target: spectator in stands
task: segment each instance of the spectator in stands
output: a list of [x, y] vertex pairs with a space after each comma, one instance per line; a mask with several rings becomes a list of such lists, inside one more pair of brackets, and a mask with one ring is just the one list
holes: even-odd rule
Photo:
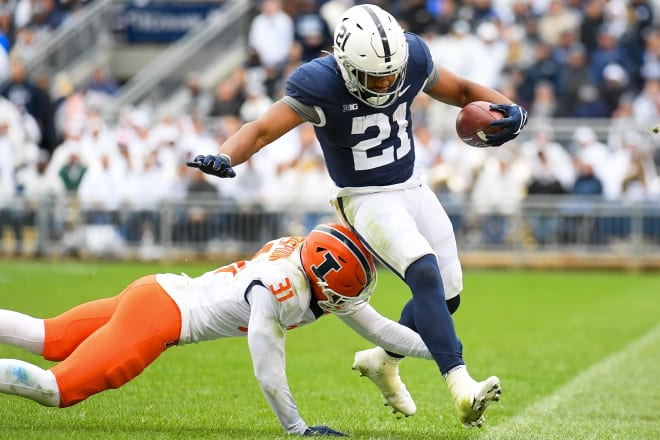
[[37, 97], [40, 102], [39, 107], [43, 109], [43, 123], [39, 123], [39, 127], [41, 132], [41, 137], [39, 141], [40, 148], [47, 150], [50, 154], [58, 143], [56, 132], [53, 101], [50, 95], [50, 75], [45, 72], [41, 72], [36, 77], [35, 82]]
[[508, 52], [507, 42], [503, 41], [498, 26], [494, 23], [489, 21], [485, 21], [476, 26], [477, 41], [478, 43], [473, 52], [471, 52], [475, 59], [487, 59], [489, 63], [471, 63], [471, 68], [469, 73], [466, 77], [471, 80], [479, 83], [488, 87], [497, 88], [501, 85], [502, 79], [502, 74], [507, 60]]
[[618, 106], [620, 101], [625, 94], [631, 92], [630, 83], [630, 77], [623, 67], [615, 63], [613, 63], [606, 66], [603, 71], [603, 81], [600, 92], [605, 106], [604, 111], [605, 109], [604, 117], [611, 117]]
[[22, 196], [25, 202], [25, 215], [24, 220], [25, 224], [40, 228], [44, 223], [48, 226], [49, 236], [42, 236], [43, 229], [39, 231], [36, 256], [46, 256], [46, 239], [59, 239], [63, 233], [65, 190], [63, 183], [60, 179], [54, 179], [46, 173], [50, 155], [44, 150], [40, 150], [38, 158], [21, 169], [17, 174], [17, 181], [22, 190]]
[[269, 96], [266, 89], [262, 83], [255, 81], [251, 81], [246, 84], [246, 100], [240, 105], [239, 115], [243, 122], [253, 121], [263, 114], [269, 108], [273, 101]]
[[68, 18], [68, 14], [64, 11], [59, 3], [55, 0], [40, 0], [32, 9], [32, 14], [30, 24], [38, 29], [49, 32], [53, 31], [64, 23]]
[[424, 0], [408, 0], [400, 3], [402, 3], [400, 14], [396, 14], [403, 28], [410, 32], [420, 35], [422, 35], [426, 33], [430, 26], [434, 25], [434, 20], [435, 18], [426, 1]]
[[614, 198], [621, 199], [627, 202], [655, 202], [660, 201], [660, 181], [651, 153], [651, 148], [645, 139], [637, 132], [630, 130], [623, 135], [621, 146], [614, 151], [610, 173], [620, 179], [620, 196], [614, 195]]
[[580, 40], [584, 46], [587, 53], [593, 53], [596, 49], [598, 45], [598, 35], [605, 21], [605, 17], [604, 8], [607, 0], [587, 0], [582, 9], [582, 17], [579, 30]]
[[554, 86], [547, 81], [540, 81], [535, 85], [533, 98], [531, 107], [529, 109], [529, 115], [536, 120], [548, 120], [554, 117], [557, 111], [558, 104]]
[[14, 238], [14, 248], [13, 252], [17, 255], [22, 252], [23, 240], [23, 228], [22, 207], [17, 204], [15, 199], [16, 195], [16, 184], [13, 155], [13, 149], [8, 137], [9, 125], [9, 121], [4, 115], [0, 115], [0, 157], [3, 157], [0, 161], [0, 242], [5, 248], [4, 237], [5, 228], [7, 227], [12, 231]]
[[643, 51], [641, 55], [641, 66], [639, 70], [640, 78], [640, 90], [643, 86], [643, 83], [646, 78], [660, 77], [660, 29], [653, 28], [648, 30], [645, 36], [643, 47]]
[[435, 33], [430, 36], [427, 41], [432, 58], [449, 70], [459, 75], [464, 76], [470, 75], [473, 64], [470, 60], [470, 58], [465, 56], [466, 53], [471, 53], [483, 47], [483, 43], [476, 36], [471, 33], [471, 27], [468, 21], [460, 19], [453, 22], [451, 26], [450, 30], [447, 34]]
[[604, 80], [604, 71], [607, 66], [613, 64], [618, 64], [627, 72], [633, 71], [630, 57], [624, 49], [613, 30], [606, 27], [599, 29], [596, 49], [591, 53], [589, 65], [592, 81], [594, 81], [596, 86], [602, 87]]
[[326, 0], [320, 5], [319, 11], [322, 16], [325, 20], [330, 29], [334, 29], [337, 21], [342, 14], [349, 8], [355, 4], [355, 0]]
[[14, 7], [14, 14], [13, 16], [16, 29], [21, 29], [29, 25], [32, 19], [33, 7], [33, 0], [16, 0]]
[[88, 170], [86, 165], [81, 162], [80, 155], [74, 151], [70, 151], [67, 156], [66, 161], [57, 171], [57, 175], [67, 194], [71, 197], [77, 197], [78, 190], [83, 179]]
[[645, 80], [643, 88], [640, 93], [633, 98], [633, 112], [635, 120], [642, 126], [647, 126], [651, 128], [658, 126], [660, 119], [660, 77], [650, 77]]
[[111, 164], [110, 157], [107, 153], [101, 155], [99, 159], [99, 163], [94, 163], [89, 169], [82, 179], [78, 188], [78, 198], [80, 202], [80, 206], [86, 223], [91, 224], [118, 224], [118, 212], [121, 202], [121, 193], [120, 189], [122, 185], [121, 177], [112, 169]]
[[75, 90], [75, 86], [72, 77], [66, 72], [58, 72], [53, 79], [53, 85], [51, 93], [53, 105], [53, 115], [55, 127], [56, 142], [59, 144], [63, 142], [67, 126], [73, 121], [80, 117], [86, 110], [86, 105], [83, 94]]
[[0, 7], [0, 33], [6, 40], [6, 51], [9, 53], [13, 45], [15, 40], [15, 36], [16, 28], [13, 13], [12, 7], [7, 4], [2, 4]]
[[535, 44], [534, 51], [534, 58], [532, 63], [524, 72], [523, 82], [519, 85], [518, 94], [521, 101], [528, 107], [532, 106], [534, 99], [534, 92], [537, 84], [542, 81], [551, 84], [556, 94], [559, 94], [561, 66], [553, 57], [551, 47], [546, 43], [539, 41]]
[[576, 173], [576, 179], [572, 189], [571, 193], [577, 195], [582, 195], [601, 196], [603, 193], [603, 185], [601, 181], [594, 173], [594, 169], [589, 163], [585, 162], [578, 157], [573, 157]]
[[215, 88], [209, 116], [215, 117], [234, 116], [239, 116], [240, 112], [240, 108], [245, 99], [245, 93], [242, 84], [232, 77], [221, 81], [217, 84]]
[[278, 83], [282, 80], [283, 72], [291, 52], [294, 40], [294, 28], [292, 18], [282, 10], [282, 2], [278, 0], [261, 0], [261, 12], [251, 21], [248, 38], [248, 43], [252, 57], [249, 68], [263, 68], [265, 72], [265, 84], [267, 93], [273, 98]]
[[39, 38], [32, 27], [26, 26], [27, 27], [17, 28], [15, 35], [15, 40], [10, 52], [10, 58], [16, 57], [20, 59], [24, 62], [28, 61], [35, 55], [38, 50], [43, 38]]
[[[487, 245], [501, 246], [505, 243], [511, 230], [510, 220], [519, 208], [520, 204], [525, 197], [526, 187], [529, 171], [526, 165], [520, 161], [516, 161], [514, 156], [507, 150], [498, 150], [496, 154], [489, 156], [484, 163], [483, 167], [477, 174], [471, 194], [470, 206], [480, 223], [483, 243]], [[497, 193], [497, 197], [492, 196]]]
[[550, 47], [556, 47], [560, 43], [563, 33], [567, 32], [577, 34], [581, 21], [581, 17], [579, 12], [570, 7], [565, 4], [565, 0], [550, 0], [547, 9], [539, 19], [538, 24], [538, 34], [541, 42]]
[[471, 25], [474, 29], [478, 29], [481, 24], [486, 23], [500, 24], [502, 20], [493, 4], [493, 0], [474, 0], [474, 1], [464, 3], [459, 13], [459, 16], [465, 16], [462, 14], [468, 14], [469, 20]]
[[185, 82], [185, 101], [183, 107], [184, 114], [194, 118], [204, 118], [209, 114], [213, 100], [212, 93], [211, 95], [202, 84], [200, 76], [197, 72], [190, 72], [186, 75]]
[[321, 56], [323, 51], [330, 51], [332, 46], [332, 34], [326, 22], [319, 12], [318, 7], [318, 0], [301, 0], [298, 12], [294, 18], [294, 37], [296, 44], [299, 48], [301, 61], [306, 62]]
[[85, 90], [104, 94], [110, 97], [115, 96], [119, 89], [118, 83], [117, 82], [110, 73], [108, 67], [103, 65], [96, 65], [93, 70], [90, 80], [87, 83]]
[[[13, 58], [11, 62], [11, 68], [10, 79], [0, 91], [0, 93], [14, 104], [17, 108], [30, 114], [36, 121], [42, 134], [45, 127], [53, 126], [52, 115], [50, 109], [50, 97], [46, 95], [31, 81], [27, 77], [23, 61], [17, 58]], [[51, 151], [48, 137], [42, 135], [40, 145], [41, 148]]]
[[570, 49], [567, 55], [566, 63], [561, 66], [560, 76], [561, 80], [561, 86], [559, 90], [558, 106], [556, 116], [565, 118], [586, 117], [593, 115], [601, 114], [605, 112], [605, 104], [600, 94], [600, 90], [592, 84], [586, 51], [582, 44], [575, 44]]
[[188, 181], [186, 191], [186, 205], [185, 212], [177, 220], [175, 239], [194, 244], [198, 252], [202, 252], [211, 239], [220, 237], [221, 217], [213, 209], [216, 205], [219, 198], [218, 187], [210, 181], [209, 177], [200, 173], [192, 173], [188, 170], [186, 174]]
[[83, 139], [85, 132], [85, 126], [87, 122], [86, 117], [78, 117], [70, 123], [65, 133], [63, 142], [56, 147], [51, 157], [48, 168], [48, 173], [52, 176], [56, 176], [65, 164], [70, 162], [73, 153], [84, 168], [88, 167], [91, 162], [91, 151], [86, 151], [86, 145]]
[[167, 198], [174, 179], [164, 173], [163, 169], [158, 165], [158, 151], [153, 151], [145, 157], [142, 168], [138, 171], [131, 169], [127, 170], [126, 174], [119, 174], [115, 169], [114, 174], [117, 178], [109, 177], [112, 182], [116, 182], [117, 186], [116, 190], [121, 194], [121, 207], [123, 235], [129, 243], [136, 244], [148, 239], [160, 242], [160, 203]]
[[0, 83], [9, 78], [10, 68], [10, 60], [11, 40], [10, 42], [11, 35], [8, 35], [8, 31], [5, 24], [10, 16], [6, 7], [0, 6]]
[[[301, 208], [302, 218], [301, 224], [304, 234], [308, 232], [320, 221], [328, 215], [334, 215], [334, 211], [328, 201], [333, 187], [333, 183], [327, 174], [323, 157], [320, 146], [315, 136], [313, 126], [309, 124], [303, 124], [296, 131], [299, 143], [298, 152], [292, 160], [282, 164], [278, 167], [277, 178], [278, 185], [264, 185], [261, 192], [268, 202], [276, 206], [279, 202], [284, 205], [291, 204]], [[319, 194], [327, 194], [327, 197], [318, 197]]]
[[619, 183], [609, 172], [611, 153], [607, 145], [599, 141], [593, 129], [587, 126], [578, 126], [574, 132], [572, 137], [573, 143], [572, 153], [579, 161], [592, 167], [595, 176], [602, 182], [604, 194], [608, 197], [617, 193], [616, 187]]
[[533, 132], [532, 138], [522, 143], [520, 147], [520, 156], [530, 170], [530, 179], [528, 183], [528, 194], [559, 194], [571, 192], [576, 177], [571, 156], [564, 146], [555, 140], [555, 132], [549, 122], [540, 124]]

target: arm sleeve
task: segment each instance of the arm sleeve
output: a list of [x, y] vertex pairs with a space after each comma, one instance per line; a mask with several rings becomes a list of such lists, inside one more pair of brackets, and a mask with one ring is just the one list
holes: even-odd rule
[[285, 363], [285, 330], [280, 323], [276, 301], [266, 288], [254, 285], [249, 296], [251, 307], [251, 313], [248, 328], [248, 343], [253, 363], [254, 373], [267, 400], [285, 431], [290, 434], [302, 434], [308, 427], [301, 417], [289, 388]]
[[381, 315], [369, 304], [350, 315], [338, 315], [340, 319], [362, 337], [379, 346], [386, 350], [403, 355], [426, 359], [433, 359], [425, 344], [418, 333]]

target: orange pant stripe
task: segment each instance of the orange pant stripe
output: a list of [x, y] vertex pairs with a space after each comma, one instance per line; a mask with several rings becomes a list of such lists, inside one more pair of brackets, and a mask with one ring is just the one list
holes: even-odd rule
[[[46, 339], [53, 346], [48, 348], [51, 353], [63, 353], [80, 339], [79, 343], [64, 360], [52, 368], [60, 390], [60, 407], [70, 406], [106, 389], [118, 388], [138, 375], [166, 349], [179, 339], [181, 327], [181, 314], [175, 302], [167, 295], [156, 281], [155, 276], [151, 275], [139, 279], [131, 284], [120, 294], [114, 298], [116, 305], [106, 322], [99, 325], [106, 313], [112, 309], [111, 302], [99, 303], [95, 301], [74, 309], [54, 319], [52, 323], [46, 326]], [[49, 331], [59, 331], [58, 336], [64, 335], [64, 349], [58, 349], [55, 337], [51, 337]]]

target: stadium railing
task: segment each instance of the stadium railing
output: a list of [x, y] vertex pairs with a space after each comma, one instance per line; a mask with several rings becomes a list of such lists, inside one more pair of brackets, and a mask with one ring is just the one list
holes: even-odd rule
[[[95, 210], [79, 205], [76, 199], [40, 202], [33, 208], [19, 200], [8, 208], [0, 209], [0, 223], [2, 227], [2, 255], [51, 258], [84, 257], [158, 260], [191, 258], [225, 260], [249, 256], [268, 240], [285, 235], [305, 235], [316, 223], [338, 220], [332, 209], [297, 205], [271, 207], [252, 204], [241, 204], [229, 200], [165, 201], [155, 211], [124, 208], [112, 212]], [[458, 200], [443, 200], [444, 205], [454, 225], [461, 256], [465, 267], [524, 267], [660, 269], [660, 208], [658, 204], [611, 202], [581, 197], [552, 196], [526, 199], [513, 214], [476, 214], [468, 203]]]

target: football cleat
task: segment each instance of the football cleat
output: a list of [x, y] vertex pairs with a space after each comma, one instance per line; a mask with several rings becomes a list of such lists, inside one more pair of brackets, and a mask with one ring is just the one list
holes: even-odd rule
[[407, 390], [399, 375], [399, 365], [400, 359], [394, 358], [390, 356], [380, 347], [376, 347], [371, 349], [360, 351], [355, 354], [354, 362], [351, 369], [359, 371], [361, 376], [365, 376], [371, 380], [379, 389], [385, 399], [385, 405], [391, 407], [394, 413], [400, 412], [407, 417], [415, 414], [416, 410], [416, 406], [410, 394]]
[[474, 381], [467, 373], [467, 369], [463, 368], [460, 370], [465, 374], [455, 375], [453, 378], [451, 373], [447, 378], [447, 382], [451, 393], [454, 399], [460, 421], [466, 428], [477, 427], [481, 427], [484, 421], [484, 413], [491, 402], [499, 401], [502, 390], [501, 389], [499, 377], [492, 376], [480, 382]]

